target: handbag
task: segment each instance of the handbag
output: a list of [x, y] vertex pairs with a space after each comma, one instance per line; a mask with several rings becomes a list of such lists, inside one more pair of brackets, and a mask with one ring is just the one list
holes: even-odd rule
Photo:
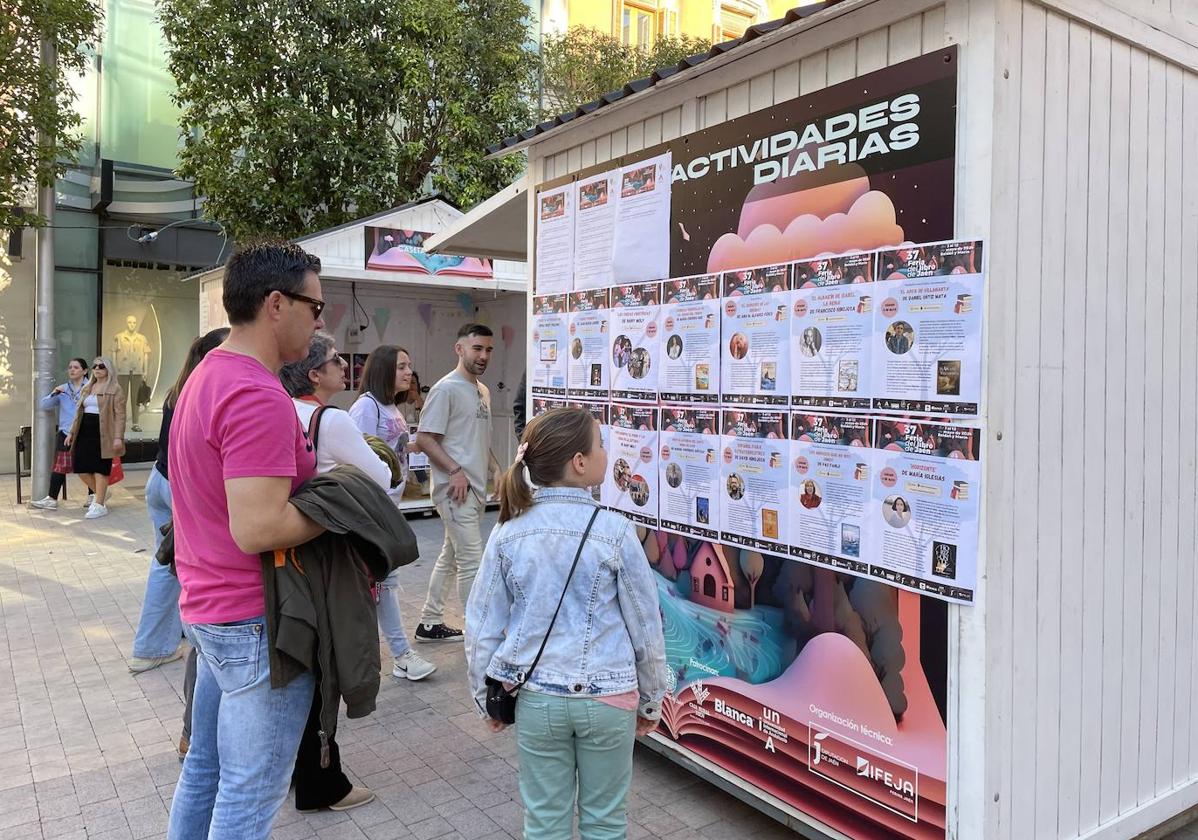
[[139, 405], [144, 406], [148, 405], [152, 397], [152, 390], [148, 384], [142, 381], [139, 386], [136, 398]]
[[509, 725], [515, 723], [517, 696], [521, 687], [527, 682], [539, 662], [559, 613], [571, 580], [579, 561], [589, 533], [600, 509], [595, 507], [579, 545], [556, 608], [536, 656], [531, 665], [524, 673], [522, 678], [510, 689], [506, 688], [502, 682], [491, 677], [485, 677], [486, 695], [486, 712], [491, 719]]
[[124, 479], [125, 475], [120, 458], [121, 457], [117, 456], [112, 459], [112, 463], [108, 479], [109, 486], [115, 485]]
[[73, 473], [73, 459], [72, 454], [69, 448], [56, 450], [52, 472], [65, 475]]

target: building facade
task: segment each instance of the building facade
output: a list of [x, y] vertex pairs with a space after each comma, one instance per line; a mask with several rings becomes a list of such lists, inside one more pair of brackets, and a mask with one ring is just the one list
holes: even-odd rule
[[[202, 200], [196, 197], [190, 183], [174, 177], [180, 143], [177, 108], [170, 99], [176, 86], [166, 67], [164, 46], [153, 3], [148, 0], [106, 0], [103, 37], [85, 72], [73, 79], [82, 120], [83, 144], [77, 161], [58, 182], [53, 230], [55, 248], [54, 295], [58, 382], [65, 378], [65, 365], [72, 357], [119, 356], [118, 369], [133, 394], [129, 395], [129, 461], [154, 457], [163, 398], [180, 367], [198, 321], [198, 286], [187, 275], [218, 262], [226, 252], [224, 235], [218, 227], [201, 220]], [[6, 435], [30, 423], [38, 394], [31, 394], [36, 234], [28, 229], [15, 239], [0, 262], [0, 422]], [[13, 449], [0, 446], [0, 473], [14, 469]]]
[[540, 0], [540, 16], [543, 34], [560, 34], [574, 26], [586, 26], [618, 37], [626, 44], [648, 48], [658, 37], [684, 35], [708, 40], [715, 43], [739, 38], [751, 25], [782, 17], [789, 9], [805, 3], [796, 0]]

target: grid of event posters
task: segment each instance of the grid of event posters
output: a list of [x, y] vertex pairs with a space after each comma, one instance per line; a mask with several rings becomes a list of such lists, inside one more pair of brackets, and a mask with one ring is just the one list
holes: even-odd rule
[[[982, 241], [920, 244], [643, 283], [628, 283], [535, 298], [531, 380], [535, 414], [567, 397], [588, 408], [602, 424], [610, 466], [599, 499], [642, 525], [798, 559], [960, 603], [972, 603], [976, 586], [982, 438], [980, 417], [984, 284]], [[610, 180], [586, 198], [591, 207], [611, 188]], [[566, 369], [566, 395], [554, 387]]]

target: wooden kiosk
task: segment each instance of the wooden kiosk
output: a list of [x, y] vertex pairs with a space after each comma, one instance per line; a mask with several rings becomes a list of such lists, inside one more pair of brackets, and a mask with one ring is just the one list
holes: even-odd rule
[[[679, 683], [693, 686], [677, 707], [689, 717], [652, 735], [651, 744], [812, 837], [1111, 840], [1135, 837], [1179, 818], [1198, 803], [1198, 731], [1193, 698], [1198, 682], [1195, 618], [1198, 434], [1198, 2], [1180, 0], [845, 0], [791, 15], [501, 143], [493, 152], [528, 154], [525, 229], [530, 265], [537, 249], [538, 196], [599, 173], [672, 153], [671, 258], [709, 254], [713, 227], [738, 237], [726, 247], [747, 247], [747, 192], [728, 173], [770, 157], [753, 143], [834, 116], [857, 115], [841, 146], [818, 157], [833, 131], [799, 147], [816, 155], [798, 211], [824, 227], [773, 231], [827, 238], [817, 248], [770, 252], [774, 260], [953, 238], [984, 241], [986, 266], [980, 431], [982, 458], [975, 588], [968, 604], [902, 591], [882, 598], [903, 650], [891, 661], [873, 651], [881, 632], [857, 583], [837, 577], [836, 629], [804, 643], [805, 673], [786, 681], [776, 675], [736, 697], [721, 694], [730, 678], [702, 672], [704, 657]], [[746, 554], [709, 549], [649, 530], [645, 546], [655, 567], [670, 553], [691, 573], [706, 562], [735, 590]], [[884, 150], [866, 154], [863, 127], [912, 90], [922, 96], [917, 139], [882, 128]], [[510, 195], [453, 224], [432, 246], [449, 251], [486, 233], [475, 217], [512, 209]], [[879, 720], [871, 681], [897, 678], [901, 699], [889, 691], [891, 720]], [[876, 215], [853, 227], [857, 198], [879, 192]], [[767, 169], [758, 203], [761, 218], [777, 218]], [[772, 574], [804, 574], [800, 560], [786, 558]], [[834, 642], [855, 637], [859, 617], [866, 645]], [[752, 661], [736, 674], [753, 683]], [[847, 197], [836, 189], [864, 177]]]

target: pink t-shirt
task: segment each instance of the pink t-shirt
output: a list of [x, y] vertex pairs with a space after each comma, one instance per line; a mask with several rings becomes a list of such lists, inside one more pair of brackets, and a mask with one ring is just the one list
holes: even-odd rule
[[224, 480], [251, 477], [291, 477], [293, 492], [315, 472], [315, 458], [291, 400], [276, 376], [254, 358], [218, 349], [210, 352], [191, 374], [174, 410], [168, 455], [173, 507], [176, 569], [181, 586], [180, 608], [183, 619], [190, 624], [228, 623], [255, 617], [264, 613], [264, 596], [260, 557], [242, 552], [231, 536]]

